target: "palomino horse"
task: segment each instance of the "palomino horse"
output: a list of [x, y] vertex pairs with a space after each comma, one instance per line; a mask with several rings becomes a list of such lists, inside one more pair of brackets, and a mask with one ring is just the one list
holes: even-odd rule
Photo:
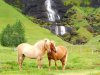
[[27, 57], [33, 59], [37, 59], [38, 63], [38, 68], [40, 69], [42, 65], [41, 62], [41, 61], [43, 57], [43, 56], [48, 49], [49, 52], [50, 48], [50, 43], [51, 43], [49, 39], [46, 39], [38, 41], [35, 45], [31, 45], [26, 43], [21, 43], [23, 44], [18, 45], [17, 49], [18, 51], [18, 57], [19, 69], [22, 70], [22, 64], [25, 57]]
[[59, 60], [61, 61], [62, 65], [62, 70], [65, 70], [66, 59], [67, 53], [66, 48], [62, 46], [59, 46], [55, 47], [52, 42], [50, 46], [51, 51], [50, 51], [47, 53], [49, 62], [49, 69], [50, 71], [51, 61], [52, 58], [55, 62], [56, 70], [57, 68], [58, 70], [56, 61]]

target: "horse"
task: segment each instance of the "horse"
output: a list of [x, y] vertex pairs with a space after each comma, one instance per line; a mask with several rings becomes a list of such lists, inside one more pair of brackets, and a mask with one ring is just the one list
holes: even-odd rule
[[59, 60], [61, 61], [62, 65], [62, 70], [65, 70], [65, 65], [67, 60], [66, 56], [67, 58], [67, 51], [65, 47], [63, 46], [59, 46], [55, 47], [53, 44], [52, 42], [50, 45], [50, 50], [52, 50], [47, 53], [49, 64], [49, 70], [50, 72], [51, 60], [51, 59], [55, 61], [56, 70], [58, 70], [56, 61]]
[[27, 57], [33, 59], [37, 59], [38, 65], [38, 69], [41, 69], [42, 67], [41, 60], [42, 62], [43, 56], [45, 53], [45, 52], [50, 50], [50, 43], [51, 43], [49, 39], [44, 39], [39, 41], [33, 45], [31, 45], [27, 43], [23, 43], [18, 45], [17, 47], [18, 53], [18, 57], [19, 69], [22, 70], [22, 66], [24, 58]]

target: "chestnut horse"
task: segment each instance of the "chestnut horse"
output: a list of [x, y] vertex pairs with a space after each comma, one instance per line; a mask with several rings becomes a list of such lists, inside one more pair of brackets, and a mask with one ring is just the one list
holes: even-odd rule
[[18, 51], [18, 57], [19, 69], [22, 70], [22, 64], [25, 57], [27, 57], [33, 59], [37, 59], [38, 63], [38, 68], [40, 69], [42, 66], [41, 61], [43, 57], [43, 56], [48, 49], [49, 52], [50, 48], [50, 43], [51, 43], [49, 39], [43, 39], [45, 40], [41, 40], [36, 43], [37, 44], [32, 45], [25, 43], [21, 43], [23, 44], [18, 45], [17, 49]]
[[59, 60], [61, 61], [62, 65], [62, 70], [65, 70], [65, 66], [67, 59], [66, 60], [67, 54], [67, 52], [65, 47], [61, 46], [59, 46], [55, 47], [52, 42], [50, 46], [51, 51], [47, 53], [49, 62], [49, 69], [50, 71], [51, 61], [52, 58], [55, 62], [56, 70], [58, 69], [57, 66], [57, 65], [56, 61]]

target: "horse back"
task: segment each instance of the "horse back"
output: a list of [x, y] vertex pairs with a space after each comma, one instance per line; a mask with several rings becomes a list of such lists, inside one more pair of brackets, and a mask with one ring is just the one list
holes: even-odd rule
[[21, 43], [23, 44], [19, 44], [17, 47], [18, 53], [22, 53], [24, 49], [25, 50], [28, 48], [29, 49], [31, 45], [30, 45], [26, 43]]
[[58, 59], [60, 59], [66, 55], [67, 51], [65, 47], [63, 46], [58, 46], [56, 47], [57, 51], [56, 55]]

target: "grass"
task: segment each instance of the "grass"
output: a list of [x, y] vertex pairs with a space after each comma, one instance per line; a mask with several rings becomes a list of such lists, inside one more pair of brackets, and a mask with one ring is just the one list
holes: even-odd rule
[[90, 73], [90, 75], [100, 75], [100, 72], [95, 72], [97, 73]]
[[1, 32], [2, 31], [4, 27], [6, 27], [7, 24], [15, 24], [16, 22], [16, 21], [20, 20], [23, 25], [25, 29], [25, 33], [28, 44], [29, 43], [33, 44], [38, 40], [46, 38], [52, 39], [56, 41], [57, 43], [58, 44], [69, 45], [71, 44], [66, 43], [63, 41], [58, 37], [51, 33], [49, 30], [42, 28], [38, 25], [34, 23], [28, 19], [22, 14], [15, 9], [11, 6], [6, 3], [2, 0], [0, 0], [0, 34]]
[[[58, 64], [60, 70], [56, 71], [55, 68], [54, 63], [52, 60], [52, 65], [51, 69], [53, 70], [49, 71], [48, 70], [48, 62], [47, 57], [45, 54], [43, 61], [43, 69], [39, 70], [37, 68], [37, 63], [35, 59], [34, 60], [26, 58], [24, 61], [23, 66], [23, 71], [20, 72], [18, 68], [17, 57], [17, 51], [13, 51], [13, 49], [8, 47], [4, 47], [0, 45], [0, 75], [31, 75], [59, 75], [57, 74], [66, 75], [76, 75], [81, 73], [82, 75], [85, 72], [91, 73], [91, 70], [92, 71], [96, 71], [100, 70], [100, 53], [96, 53], [95, 51], [92, 55], [92, 46], [73, 46], [68, 43], [66, 43], [63, 41], [58, 37], [54, 35], [49, 31], [43, 28], [39, 27], [39, 25], [33, 23], [23, 15], [17, 11], [11, 6], [7, 4], [2, 0], [0, 0], [0, 33], [7, 24], [13, 24], [18, 20], [20, 20], [25, 28], [25, 32], [26, 38], [28, 43], [33, 44], [38, 40], [45, 38], [47, 38], [52, 39], [56, 41], [57, 45], [61, 44], [65, 46], [68, 50], [68, 60], [66, 68], [66, 70], [64, 71], [61, 70], [61, 64], [59, 61]], [[93, 74], [94, 74], [94, 72], [92, 73]]]
[[66, 70], [64, 71], [61, 70], [61, 63], [59, 61], [57, 62], [59, 70], [57, 71], [55, 70], [54, 61], [52, 61], [51, 71], [48, 71], [48, 62], [47, 55], [44, 56], [43, 63], [43, 69], [39, 70], [38, 71], [37, 64], [37, 63], [35, 59], [30, 59], [26, 58], [24, 61], [23, 66], [23, 71], [21, 71], [20, 73], [19, 68], [17, 61], [17, 51], [13, 51], [11, 48], [5, 47], [0, 46], [0, 50], [1, 48], [0, 53], [0, 74], [5, 75], [5, 74], [10, 75], [12, 74], [17, 75], [17, 74], [24, 75], [22, 74], [30, 75], [34, 74], [35, 75], [52, 75], [65, 74], [80, 73], [78, 74], [86, 72], [87, 73], [91, 73], [91, 69], [92, 70], [94, 74], [94, 71], [97, 71], [97, 73], [100, 69], [100, 56], [99, 54], [95, 52], [93, 55], [90, 50], [87, 49], [90, 49], [86, 47], [82, 47], [85, 49], [80, 52], [80, 48], [79, 50], [78, 46], [68, 47], [67, 46], [68, 50], [68, 62], [65, 64], [67, 64], [66, 66]]
[[91, 45], [95, 46], [95, 50], [96, 50], [100, 51], [100, 41], [99, 43], [100, 39], [100, 35], [97, 36], [92, 38], [86, 45]]
[[93, 34], [89, 32], [86, 28], [80, 27], [80, 28], [77, 32], [79, 33], [80, 37], [84, 37], [88, 39], [86, 40], [90, 40], [93, 36]]

